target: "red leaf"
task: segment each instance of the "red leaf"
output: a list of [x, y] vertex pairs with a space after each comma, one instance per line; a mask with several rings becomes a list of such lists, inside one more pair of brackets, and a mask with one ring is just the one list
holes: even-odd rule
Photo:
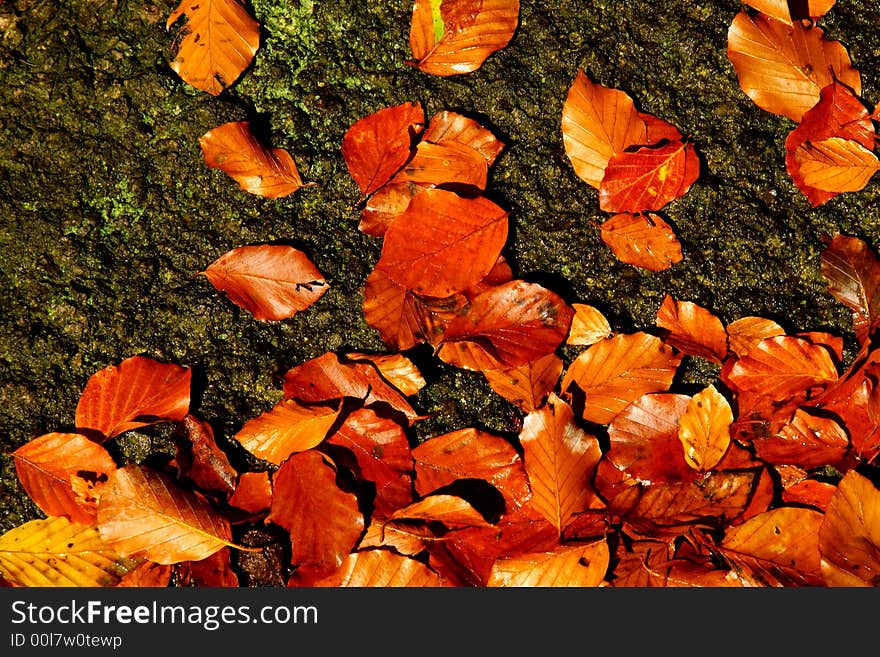
[[238, 474], [230, 463], [227, 454], [217, 445], [211, 424], [188, 414], [180, 423], [171, 436], [177, 447], [175, 461], [181, 475], [191, 481], [202, 490], [219, 492], [228, 495], [234, 491]]
[[270, 476], [266, 470], [258, 472], [246, 472], [241, 474], [234, 492], [227, 501], [229, 505], [252, 514], [259, 514], [270, 509], [272, 497], [272, 486]]
[[868, 337], [872, 326], [880, 315], [880, 261], [872, 250], [860, 239], [839, 234], [834, 236], [821, 255], [821, 270], [828, 283], [830, 294], [852, 311], [853, 328], [859, 342], [864, 343]]
[[133, 356], [122, 361], [116, 366], [108, 366], [90, 377], [78, 402], [75, 414], [75, 421], [78, 431], [101, 441], [112, 438], [127, 431], [156, 423], [182, 420], [189, 411], [191, 370], [187, 367], [163, 363], [144, 356]]
[[669, 331], [664, 341], [688, 355], [701, 357], [716, 363], [721, 363], [727, 355], [727, 333], [720, 319], [708, 310], [692, 302], [675, 300], [667, 293], [657, 313], [657, 325]]
[[454, 143], [470, 147], [480, 153], [490, 167], [504, 148], [504, 144], [490, 131], [474, 120], [456, 112], [448, 111], [441, 111], [434, 115], [421, 137], [423, 141], [439, 144]]
[[289, 318], [314, 304], [329, 288], [323, 276], [304, 252], [290, 246], [266, 244], [233, 248], [199, 273], [206, 276], [215, 288], [227, 295], [232, 302], [250, 312], [258, 320], [281, 320]]

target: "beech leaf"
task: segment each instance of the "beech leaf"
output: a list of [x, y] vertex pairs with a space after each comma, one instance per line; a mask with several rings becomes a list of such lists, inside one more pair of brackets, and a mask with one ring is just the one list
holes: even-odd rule
[[610, 563], [610, 551], [607, 543], [604, 539], [583, 545], [560, 546], [554, 552], [531, 553], [498, 559], [493, 566], [487, 587], [597, 587], [603, 583]]
[[568, 336], [565, 344], [577, 346], [587, 346], [614, 335], [609, 322], [602, 312], [593, 306], [586, 304], [575, 303], [571, 305], [574, 312]]
[[832, 137], [818, 141], [806, 141], [795, 150], [794, 159], [798, 167], [798, 174], [804, 185], [825, 192], [837, 193], [854, 192], [864, 189], [874, 175], [880, 168], [880, 160], [872, 151], [854, 140], [837, 137]]
[[728, 340], [730, 352], [741, 358], [745, 356], [750, 349], [766, 338], [785, 335], [785, 331], [779, 324], [772, 320], [754, 316], [746, 316], [729, 323], [727, 327]]
[[701, 357], [720, 364], [727, 354], [728, 348], [726, 331], [720, 319], [710, 311], [692, 302], [675, 300], [668, 293], [657, 312], [657, 326], [670, 331], [664, 339], [669, 344], [686, 354]]
[[821, 270], [828, 283], [828, 292], [852, 312], [853, 328], [859, 342], [864, 344], [872, 326], [880, 315], [880, 260], [863, 240], [837, 233], [822, 252], [820, 264]]
[[538, 409], [545, 403], [549, 395], [555, 388], [560, 378], [563, 368], [563, 360], [553, 352], [528, 363], [510, 368], [495, 370], [483, 370], [483, 374], [493, 390], [525, 412], [530, 412]]
[[456, 112], [445, 110], [434, 114], [421, 137], [423, 141], [439, 144], [454, 143], [469, 147], [481, 154], [486, 161], [487, 165], [491, 166], [504, 148], [504, 144], [489, 130], [474, 120]]
[[744, 0], [744, 3], [761, 12], [773, 18], [790, 23], [796, 21], [811, 19], [815, 20], [825, 15], [835, 4], [837, 0]]
[[671, 226], [658, 215], [651, 213], [636, 214], [620, 213], [614, 215], [601, 224], [601, 238], [621, 262], [653, 271], [663, 271], [680, 262], [683, 258], [681, 244]]
[[733, 412], [728, 401], [711, 383], [692, 397], [685, 412], [679, 420], [678, 436], [684, 448], [684, 457], [688, 464], [697, 471], [704, 471], [712, 469], [720, 462], [727, 450], [730, 443], [730, 426], [733, 420]]
[[337, 571], [326, 577], [309, 584], [315, 587], [351, 587], [355, 588], [374, 587], [395, 588], [414, 587], [437, 587], [450, 586], [447, 582], [422, 562], [386, 549], [369, 549], [348, 554]]
[[775, 464], [797, 465], [804, 468], [811, 468], [837, 464], [842, 461], [850, 444], [846, 430], [832, 418], [810, 413], [799, 407], [791, 419], [774, 435], [763, 438], [754, 438], [753, 443], [756, 453], [762, 460]]

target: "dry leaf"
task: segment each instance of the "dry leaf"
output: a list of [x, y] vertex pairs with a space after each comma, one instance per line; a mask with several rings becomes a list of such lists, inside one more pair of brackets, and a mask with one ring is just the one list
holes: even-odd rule
[[563, 360], [553, 352], [533, 361], [516, 367], [497, 370], [483, 370], [483, 374], [493, 390], [525, 412], [530, 412], [538, 409], [545, 403], [549, 395], [555, 388], [560, 378], [563, 367]]
[[870, 479], [851, 469], [840, 480], [837, 491], [832, 497], [825, 512], [823, 521], [818, 533], [821, 567], [827, 586], [876, 586], [880, 578], [880, 493]]
[[684, 448], [684, 457], [688, 464], [697, 471], [711, 470], [721, 461], [730, 444], [730, 426], [733, 420], [733, 412], [728, 401], [711, 383], [692, 397], [685, 412], [679, 420], [678, 436]]
[[663, 271], [682, 261], [683, 257], [680, 243], [671, 226], [658, 215], [652, 213], [640, 214], [621, 213], [612, 216], [601, 224], [601, 238], [621, 262], [653, 271]]
[[701, 357], [716, 363], [721, 363], [727, 355], [728, 348], [726, 331], [720, 319], [710, 311], [692, 302], [675, 300], [667, 293], [657, 313], [657, 326], [670, 331], [664, 339], [669, 344], [686, 354]]
[[610, 563], [610, 552], [606, 540], [601, 540], [584, 545], [560, 546], [554, 552], [532, 553], [499, 559], [495, 562], [487, 586], [494, 587], [596, 587], [603, 583]]
[[449, 586], [437, 573], [420, 561], [383, 549], [369, 549], [350, 554], [346, 557], [338, 570], [334, 573], [309, 585], [316, 587], [351, 587], [355, 588], [372, 587], [392, 588], [415, 587], [417, 588]]
[[574, 314], [566, 341], [567, 345], [582, 346], [587, 346], [612, 336], [613, 332], [609, 322], [603, 313], [593, 306], [587, 304], [573, 303], [572, 307]]

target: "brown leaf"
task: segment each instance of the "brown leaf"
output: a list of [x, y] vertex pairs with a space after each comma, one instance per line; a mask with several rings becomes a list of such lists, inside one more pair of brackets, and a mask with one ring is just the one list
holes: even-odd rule
[[310, 450], [295, 454], [286, 460], [273, 476], [273, 500], [268, 520], [286, 529], [290, 533], [291, 545], [290, 563], [298, 570], [316, 576], [327, 575], [343, 565], [346, 556], [357, 542], [364, 527], [364, 518], [359, 510], [356, 495], [341, 490], [336, 482], [336, 470], [325, 462], [324, 457], [318, 451]]
[[721, 461], [730, 444], [730, 426], [733, 420], [733, 412], [727, 400], [714, 386], [710, 384], [691, 398], [686, 410], [679, 420], [678, 436], [684, 448], [684, 458], [691, 467], [698, 471], [711, 470]]
[[508, 231], [508, 213], [485, 197], [465, 198], [446, 190], [432, 188], [422, 192], [413, 199], [406, 211], [392, 222], [385, 234], [381, 255], [376, 267], [397, 283], [418, 294], [442, 298], [462, 291], [477, 283], [491, 271], [507, 239]]
[[244, 4], [236, 0], [183, 0], [167, 19], [166, 28], [170, 29], [184, 14], [187, 20], [175, 38], [174, 44], [175, 56], [170, 66], [184, 81], [196, 88], [216, 96], [233, 84], [250, 65], [259, 47], [260, 39], [260, 25], [248, 12]]
[[463, 498], [455, 495], [439, 494], [431, 494], [413, 502], [407, 506], [399, 509], [389, 516], [385, 524], [410, 523], [414, 522], [425, 525], [429, 534], [434, 536], [437, 532], [431, 525], [438, 523], [449, 529], [459, 529], [471, 527], [485, 527], [491, 524], [468, 502]]
[[239, 477], [235, 490], [228, 500], [229, 505], [252, 514], [259, 514], [269, 510], [273, 494], [270, 474], [266, 471], [258, 472], [244, 472]]
[[185, 562], [177, 565], [176, 567], [179, 586], [187, 587], [236, 588], [240, 586], [239, 579], [231, 564], [231, 552], [228, 547], [220, 550], [202, 560]]
[[542, 514], [556, 529], [560, 535], [577, 514], [588, 509], [595, 494], [592, 485], [592, 479], [596, 466], [602, 455], [598, 440], [575, 425], [573, 412], [569, 405], [552, 394], [545, 407], [526, 415], [519, 438], [523, 448], [525, 468], [532, 488], [531, 507]]
[[16, 475], [23, 489], [39, 508], [48, 516], [64, 516], [74, 523], [89, 525], [95, 524], [97, 499], [104, 484], [116, 468], [116, 463], [105, 448], [79, 434], [52, 432], [32, 439], [12, 452]]
[[232, 249], [213, 262], [202, 272], [216, 289], [225, 293], [232, 302], [251, 313], [255, 319], [275, 321], [287, 319], [308, 308], [327, 292], [329, 286], [324, 277], [304, 252], [290, 246], [264, 244], [243, 246]]
[[340, 411], [338, 404], [334, 406], [322, 405], [305, 405], [293, 399], [287, 399], [278, 403], [271, 409], [247, 421], [233, 437], [247, 450], [256, 457], [278, 465], [282, 464], [291, 454], [311, 449], [321, 443], [338, 418]]
[[669, 331], [664, 341], [686, 354], [701, 357], [720, 364], [728, 354], [727, 333], [720, 319], [710, 311], [693, 302], [675, 300], [667, 293], [657, 313], [657, 326]]
[[647, 587], [668, 588], [691, 587], [737, 587], [741, 585], [736, 577], [730, 570], [717, 567], [707, 560], [698, 560], [670, 555], [667, 547], [662, 543], [651, 541], [637, 541], [632, 553], [624, 553], [615, 567], [612, 587]]
[[345, 357], [352, 362], [364, 361], [372, 363], [379, 371], [383, 378], [405, 395], [410, 396], [415, 395], [426, 385], [426, 381], [413, 361], [400, 353], [384, 354], [371, 354], [359, 352], [348, 352]]
[[211, 425], [207, 422], [188, 414], [178, 425], [171, 437], [176, 445], [175, 461], [181, 475], [187, 478], [202, 490], [215, 491], [228, 495], [235, 490], [238, 473], [232, 466], [225, 452], [217, 445]]
[[826, 511], [832, 497], [838, 488], [833, 484], [812, 479], [805, 479], [787, 487], [783, 490], [781, 495], [782, 499], [786, 504], [797, 505], [807, 505], [812, 506], [821, 511]]
[[851, 66], [850, 57], [841, 43], [827, 39], [822, 29], [814, 24], [806, 25], [800, 22], [788, 24], [759, 13], [753, 16], [743, 8], [735, 17], [728, 31], [727, 55], [736, 72], [740, 86], [756, 105], [769, 112], [799, 122], [807, 111], [819, 102], [821, 90], [836, 80], [851, 88], [857, 95], [861, 93], [860, 72]]
[[530, 412], [538, 409], [545, 403], [549, 395], [554, 389], [560, 378], [563, 367], [563, 360], [553, 352], [526, 364], [510, 368], [495, 370], [484, 370], [483, 373], [493, 390], [525, 412]]
[[788, 23], [808, 19], [818, 19], [825, 15], [834, 5], [837, 0], [806, 0], [802, 1], [778, 0], [744, 0], [744, 3], [771, 17]]
[[442, 361], [467, 369], [484, 371], [520, 366], [549, 354], [563, 343], [570, 327], [573, 311], [560, 296], [538, 284], [519, 280], [514, 280], [488, 290], [475, 297], [466, 311], [451, 321], [446, 329], [438, 355]]
[[189, 411], [191, 372], [190, 368], [161, 362], [140, 355], [127, 358], [115, 366], [109, 366], [97, 372], [90, 377], [78, 402], [75, 414], [75, 421], [78, 432], [101, 441], [112, 438], [127, 431], [161, 422], [181, 421]]
[[103, 540], [121, 555], [128, 557], [141, 557], [160, 564], [169, 564], [206, 558], [223, 547], [233, 545], [229, 522], [198, 493], [180, 488], [163, 473], [142, 465], [128, 465], [115, 471], [103, 489], [97, 505], [97, 525]]
[[682, 261], [683, 257], [680, 243], [671, 226], [658, 215], [651, 213], [641, 214], [619, 213], [602, 222], [600, 235], [603, 241], [621, 262], [653, 271], [663, 271]]
[[871, 480], [851, 469], [843, 477], [838, 484], [837, 492], [832, 496], [824, 515], [824, 519], [818, 533], [822, 572], [827, 586], [876, 586], [880, 580], [880, 493]]
[[606, 87], [590, 80], [580, 69], [568, 91], [562, 112], [562, 133], [565, 150], [577, 176], [598, 190], [610, 159], [632, 144], [646, 144], [646, 126], [636, 109], [632, 99], [623, 91]]
[[416, 0], [412, 12], [409, 41], [414, 61], [407, 62], [427, 73], [440, 76], [460, 75], [471, 72], [479, 68], [490, 55], [506, 46], [512, 38], [518, 24], [520, 0]]
[[607, 542], [603, 539], [585, 545], [561, 546], [552, 552], [532, 553], [497, 560], [494, 565], [487, 586], [494, 587], [596, 587], [603, 583], [610, 564], [610, 553]]
[[485, 189], [488, 172], [488, 163], [483, 155], [470, 146], [452, 142], [437, 144], [421, 140], [417, 145], [414, 155], [392, 179], [388, 184], [437, 185], [445, 184], [469, 186], [479, 190]]
[[430, 438], [422, 442], [412, 450], [416, 475], [415, 484], [417, 494], [424, 496], [459, 480], [472, 479], [484, 480], [496, 488], [504, 496], [508, 512], [521, 506], [530, 498], [531, 492], [522, 459], [512, 445], [503, 438], [474, 428], [466, 428]]
[[837, 422], [821, 415], [812, 414], [803, 409], [797, 409], [792, 419], [782, 427], [778, 433], [770, 437], [754, 439], [753, 444], [757, 455], [767, 462], [777, 464], [792, 464], [808, 469], [829, 464], [839, 464], [845, 456], [850, 444], [849, 438], [844, 428]]
[[445, 110], [433, 115], [428, 126], [420, 138], [425, 141], [437, 144], [455, 143], [470, 147], [482, 155], [486, 161], [487, 165], [491, 166], [504, 148], [504, 144], [490, 131], [474, 120], [456, 112]]
[[218, 168], [235, 180], [244, 191], [264, 198], [277, 198], [287, 196], [303, 187], [315, 185], [317, 183], [304, 183], [293, 159], [289, 152], [280, 148], [272, 148], [260, 141], [253, 132], [248, 121], [226, 123], [210, 130], [199, 138], [204, 160], [208, 168]]
[[874, 252], [863, 240], [838, 233], [831, 240], [823, 251], [821, 257], [821, 270], [828, 283], [828, 290], [834, 298], [851, 310], [852, 314], [853, 329], [859, 342], [864, 343], [868, 337], [872, 326], [880, 315], [880, 262]]
[[369, 549], [350, 554], [346, 557], [338, 570], [325, 578], [318, 580], [309, 585], [316, 587], [351, 587], [355, 588], [372, 587], [394, 588], [413, 587], [440, 587], [449, 585], [438, 574], [420, 561], [383, 549]]
[[777, 323], [766, 318], [747, 316], [736, 320], [728, 324], [727, 331], [730, 351], [740, 358], [745, 356], [750, 349], [766, 338], [785, 335], [785, 330]]
[[390, 180], [394, 175], [412, 156], [414, 137], [423, 130], [425, 120], [424, 111], [418, 102], [408, 102], [396, 106], [384, 108], [357, 121], [347, 130], [342, 140], [341, 151], [349, 172], [361, 191], [362, 196], [370, 195]]
[[571, 396], [575, 388], [585, 395], [584, 419], [605, 425], [630, 403], [647, 393], [664, 391], [669, 388], [681, 361], [681, 356], [676, 354], [658, 338], [642, 331], [631, 334], [620, 334], [591, 345], [573, 361], [564, 375], [561, 387], [564, 395]]

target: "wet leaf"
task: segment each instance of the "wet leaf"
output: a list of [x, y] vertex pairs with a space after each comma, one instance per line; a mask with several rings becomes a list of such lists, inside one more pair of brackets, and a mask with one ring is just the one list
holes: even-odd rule
[[700, 162], [692, 143], [673, 141], [654, 146], [645, 146], [613, 155], [607, 165], [599, 189], [599, 206], [601, 210], [614, 213], [656, 211], [685, 194], [700, 176]]
[[726, 358], [728, 349], [727, 333], [720, 319], [709, 310], [693, 302], [676, 300], [667, 293], [657, 313], [657, 326], [670, 331], [664, 339], [669, 344], [686, 354], [700, 357], [719, 364]]
[[14, 585], [26, 587], [111, 587], [117, 585], [127, 573], [135, 569], [141, 561], [124, 558], [103, 541], [96, 527], [73, 523], [63, 516], [29, 521], [12, 529], [0, 536], [0, 575]]
[[782, 499], [786, 504], [797, 505], [807, 505], [812, 506], [821, 511], [826, 511], [832, 497], [837, 490], [836, 486], [832, 484], [812, 479], [806, 479], [785, 488], [782, 492]]
[[192, 482], [203, 491], [215, 491], [228, 495], [234, 491], [238, 474], [231, 464], [227, 455], [217, 444], [211, 424], [188, 414], [179, 424], [172, 436], [176, 446], [175, 462], [181, 475]]
[[593, 306], [587, 304], [573, 303], [572, 307], [574, 314], [566, 341], [567, 345], [582, 346], [587, 346], [614, 335], [609, 322], [602, 312]]
[[181, 421], [189, 411], [191, 372], [190, 368], [162, 362], [139, 355], [126, 358], [117, 365], [103, 368], [90, 377], [79, 399], [75, 414], [75, 421], [78, 432], [95, 439], [106, 440], [130, 430], [161, 422]]
[[249, 312], [258, 320], [277, 321], [287, 319], [308, 308], [326, 293], [329, 287], [324, 277], [304, 252], [290, 246], [263, 244], [236, 247], [213, 262], [202, 272], [216, 289], [224, 293], [233, 303]]
[[518, 24], [520, 0], [414, 0], [409, 40], [414, 61], [408, 62], [427, 73], [440, 76], [449, 76], [469, 73], [479, 68], [490, 55], [506, 46], [512, 38]]
[[239, 477], [235, 490], [228, 500], [229, 505], [252, 514], [259, 514], [269, 510], [273, 494], [270, 474], [266, 471], [258, 472], [244, 472]]
[[824, 520], [818, 532], [821, 567], [827, 586], [876, 586], [880, 578], [880, 493], [870, 479], [851, 469], [840, 480], [837, 491], [832, 497], [824, 514]]
[[338, 405], [330, 406], [322, 404], [306, 405], [292, 399], [288, 399], [277, 403], [273, 408], [247, 421], [233, 437], [247, 450], [256, 457], [278, 465], [284, 462], [291, 454], [311, 449], [322, 442], [338, 418], [340, 410]]
[[603, 583], [610, 563], [610, 552], [606, 540], [601, 540], [584, 545], [560, 546], [553, 552], [532, 553], [498, 559], [494, 565], [487, 586], [494, 587], [596, 587]]
[[525, 412], [530, 412], [542, 407], [549, 395], [554, 389], [560, 378], [563, 367], [563, 359], [552, 353], [522, 365], [511, 368], [495, 370], [484, 370], [483, 373], [493, 390]]
[[880, 261], [872, 249], [861, 239], [837, 233], [822, 252], [821, 259], [821, 270], [828, 283], [828, 290], [834, 298], [851, 310], [852, 314], [853, 329], [859, 342], [864, 343], [872, 326], [880, 314]]
[[711, 384], [692, 397], [685, 412], [679, 420], [678, 436], [684, 448], [684, 457], [688, 464], [697, 471], [711, 470], [721, 461], [730, 444], [730, 426], [733, 420], [733, 412], [727, 399]]
[[234, 588], [240, 586], [239, 579], [231, 564], [231, 552], [229, 548], [224, 548], [201, 560], [181, 563], [176, 566], [179, 586], [187, 587]]
[[450, 322], [444, 334], [438, 356], [445, 362], [467, 369], [485, 371], [522, 365], [551, 353], [563, 343], [568, 332], [573, 312], [561, 297], [538, 284], [515, 280], [490, 289], [474, 298], [468, 309]]
[[103, 541], [123, 556], [144, 558], [157, 563], [166, 564], [203, 559], [226, 546], [233, 546], [229, 522], [199, 493], [178, 487], [167, 475], [143, 465], [129, 465], [119, 469], [112, 475], [102, 491], [97, 507], [98, 527]]
[[647, 134], [645, 122], [638, 113], [631, 98], [623, 91], [606, 87], [592, 81], [580, 69], [568, 91], [562, 112], [562, 132], [564, 148], [576, 174], [594, 188], [599, 189], [610, 159], [631, 145], [647, 143]]
[[488, 163], [483, 155], [470, 146], [451, 142], [436, 144], [421, 140], [417, 145], [414, 155], [392, 179], [389, 184], [427, 185], [432, 186], [443, 184], [469, 186], [479, 190], [485, 189], [488, 172]]
[[372, 363], [379, 371], [383, 378], [405, 395], [410, 396], [415, 395], [426, 385], [426, 381], [413, 361], [400, 353], [386, 354], [372, 354], [357, 352], [350, 352], [345, 355], [348, 360], [355, 362], [364, 361]]
[[430, 438], [422, 442], [412, 450], [416, 476], [415, 483], [417, 494], [425, 496], [458, 480], [475, 479], [484, 480], [496, 488], [505, 500], [509, 512], [523, 505], [531, 495], [528, 478], [522, 460], [514, 447], [505, 438], [472, 428], [466, 428]]
[[421, 137], [423, 141], [439, 144], [455, 143], [470, 147], [482, 155], [486, 161], [487, 165], [491, 166], [504, 148], [504, 144], [489, 130], [476, 121], [456, 112], [445, 110], [434, 114]]
[[796, 21], [822, 18], [834, 5], [837, 0], [808, 0], [799, 2], [795, 0], [744, 0], [744, 3], [773, 18], [790, 23]]
[[462, 291], [477, 283], [490, 272], [497, 260], [508, 236], [508, 213], [485, 197], [465, 198], [449, 191], [433, 188], [424, 191], [414, 198], [405, 212], [392, 222], [385, 234], [381, 255], [376, 267], [397, 283], [418, 294], [442, 298]]
[[680, 243], [671, 226], [659, 216], [651, 213], [643, 214], [620, 213], [612, 216], [601, 224], [601, 238], [621, 262], [653, 271], [663, 271], [680, 262], [683, 257]]
[[382, 109], [358, 120], [347, 130], [342, 140], [341, 151], [349, 172], [364, 197], [373, 193], [389, 181], [411, 157], [414, 147], [414, 137], [423, 130], [425, 120], [424, 111], [418, 102], [409, 102]]
[[[470, 527], [485, 527], [490, 525], [480, 513], [468, 502], [459, 496], [443, 494], [431, 494], [413, 502], [407, 506], [397, 510], [386, 520], [386, 525], [403, 521], [410, 523], [414, 521], [423, 523], [427, 526], [438, 522], [448, 529], [458, 529]], [[435, 534], [434, 529], [428, 529], [429, 534]]]
[[757, 455], [768, 463], [797, 465], [806, 469], [840, 463], [845, 456], [850, 444], [849, 438], [844, 428], [833, 419], [810, 413], [803, 409], [797, 409], [789, 422], [785, 424], [777, 434], [766, 438], [754, 439], [753, 444]]
[[437, 573], [420, 561], [383, 549], [369, 549], [350, 554], [346, 557], [338, 570], [332, 574], [311, 584], [316, 587], [377, 587], [392, 588], [415, 587], [439, 587], [448, 585]]
[[821, 90], [836, 80], [851, 88], [857, 95], [861, 93], [860, 73], [851, 65], [848, 53], [841, 43], [827, 39], [823, 30], [814, 24], [806, 25], [800, 22], [790, 24], [759, 13], [753, 16], [743, 9], [735, 17], [728, 31], [727, 55], [736, 72], [740, 86], [756, 105], [768, 112], [799, 122], [807, 111], [819, 102]]
[[567, 403], [552, 394], [545, 407], [526, 415], [519, 438], [523, 448], [525, 468], [532, 488], [531, 507], [542, 514], [557, 530], [560, 535], [577, 514], [588, 509], [596, 494], [592, 487], [592, 479], [596, 466], [602, 455], [598, 440], [575, 425], [573, 411]]
[[199, 138], [204, 160], [208, 167], [219, 169], [235, 180], [244, 191], [264, 198], [274, 198], [285, 197], [306, 186], [314, 185], [315, 183], [304, 183], [293, 159], [289, 152], [280, 148], [273, 148], [264, 143], [254, 134], [248, 121], [240, 121], [226, 123], [210, 130]]
[[102, 446], [77, 433], [50, 432], [31, 440], [12, 452], [16, 475], [23, 489], [39, 508], [48, 516], [64, 516], [74, 523], [91, 526], [95, 522], [97, 498], [108, 477], [116, 470], [116, 464], [109, 452]]
[[318, 451], [310, 450], [295, 454], [286, 460], [273, 476], [274, 492], [270, 514], [267, 519], [289, 531], [291, 543], [290, 563], [299, 571], [319, 576], [328, 574], [342, 566], [347, 554], [352, 550], [364, 528], [364, 518], [358, 508], [357, 497], [340, 489], [336, 482], [336, 470], [325, 462], [323, 456]]
[[571, 395], [574, 388], [585, 395], [584, 419], [601, 424], [606, 424], [628, 405], [646, 393], [665, 391], [670, 387], [682, 358], [658, 338], [642, 331], [631, 334], [620, 334], [591, 345], [573, 361], [564, 375], [561, 388], [565, 395]]
[[741, 585], [730, 570], [716, 567], [707, 561], [694, 560], [670, 555], [664, 544], [651, 541], [638, 541], [633, 552], [622, 555], [614, 570], [615, 577], [611, 586], [620, 587], [649, 587], [668, 588], [691, 587], [737, 587]]
[[727, 331], [730, 351], [740, 358], [744, 357], [750, 349], [766, 338], [785, 335], [785, 330], [775, 321], [764, 318], [752, 316], [747, 316], [736, 320], [728, 324]]
[[793, 156], [798, 168], [798, 174], [804, 185], [821, 191], [835, 194], [860, 191], [866, 187], [880, 167], [880, 160], [873, 152], [856, 141], [837, 137], [833, 137], [818, 141], [806, 141], [796, 149]]
[[249, 14], [245, 5], [237, 0], [183, 0], [167, 19], [166, 28], [170, 29], [183, 15], [187, 18], [174, 40], [175, 53], [170, 66], [184, 81], [196, 88], [216, 96], [233, 84], [250, 65], [260, 45], [260, 24]]

